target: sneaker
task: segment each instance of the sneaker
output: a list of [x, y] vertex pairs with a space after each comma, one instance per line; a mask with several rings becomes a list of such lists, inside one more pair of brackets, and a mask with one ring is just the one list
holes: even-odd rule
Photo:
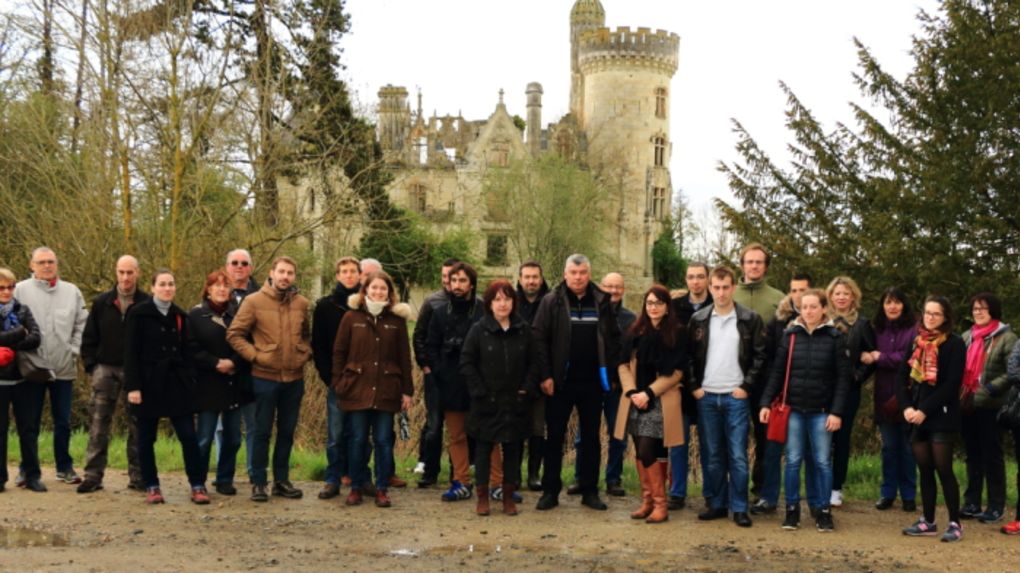
[[441, 494], [441, 500], [450, 502], [471, 499], [472, 493], [471, 486], [462, 484], [457, 480], [453, 480], [449, 489]]
[[237, 490], [235, 486], [231, 483], [218, 483], [214, 484], [214, 488], [217, 493], [221, 495], [229, 496], [233, 496], [237, 494]]
[[787, 505], [785, 517], [781, 527], [785, 530], [796, 530], [799, 528], [800, 512], [800, 507], [798, 503], [794, 505]]
[[330, 483], [325, 483], [323, 487], [318, 494], [318, 499], [324, 499], [322, 500], [331, 499], [336, 497], [340, 494], [340, 489], [339, 485]]
[[936, 523], [932, 522], [928, 522], [922, 517], [917, 520], [913, 525], [902, 530], [902, 534], [909, 536], [937, 536], [938, 530]]
[[841, 490], [832, 490], [830, 498], [830, 507], [841, 507], [843, 504], [843, 496]]
[[146, 493], [146, 504], [161, 504], [165, 502], [164, 498], [159, 487], [157, 486], [147, 488]]
[[1020, 534], [1020, 520], [1016, 520], [1007, 523], [1000, 528], [1001, 533], [1008, 535], [1016, 535]]
[[267, 492], [267, 484], [256, 484], [252, 486], [252, 493], [250, 499], [255, 502], [259, 502], [261, 503], [269, 501], [269, 496]]
[[356, 488], [352, 488], [349, 493], [345, 501], [345, 505], [352, 506], [361, 505], [363, 501], [363, 497], [360, 489]]
[[84, 480], [76, 489], [76, 492], [80, 494], [92, 493], [103, 489], [103, 486], [101, 482], [97, 480], [89, 478]]
[[1003, 518], [1004, 514], [1002, 510], [993, 509], [989, 509], [984, 512], [976, 516], [977, 520], [982, 523], [995, 523], [1001, 521]]
[[68, 472], [56, 472], [56, 478], [57, 480], [67, 484], [79, 484], [83, 481], [81, 477], [71, 468]]
[[760, 499], [750, 507], [750, 513], [753, 515], [771, 514], [777, 512], [777, 505], [769, 502], [763, 499]]
[[285, 480], [281, 481], [276, 481], [273, 483], [272, 496], [281, 497], [289, 499], [299, 499], [303, 497], [303, 493], [302, 490], [295, 488], [290, 481]]
[[890, 509], [893, 505], [895, 500], [892, 498], [880, 498], [875, 504], [875, 509], [882, 511]]
[[206, 505], [210, 503], [210, 499], [207, 490], [205, 486], [196, 486], [192, 488], [190, 498], [192, 502], [198, 505]]
[[413, 473], [416, 474], [423, 475], [425, 472], [425, 464], [426, 463], [419, 461], [413, 470]]
[[32, 479], [28, 479], [22, 487], [34, 492], [40, 493], [48, 491], [46, 486], [37, 477]]
[[[503, 501], [503, 489], [500, 485], [496, 487], [492, 488], [490, 495], [491, 499], [495, 501]], [[519, 492], [515, 491], [512, 494], [513, 501], [516, 503], [523, 503], [523, 497]]]
[[941, 539], [942, 542], [956, 542], [961, 540], [963, 536], [962, 528], [960, 524], [956, 522], [950, 522], [948, 527]]
[[959, 512], [962, 519], [972, 519], [983, 513], [981, 507], [975, 504], [969, 504], [969, 503], [962, 506]]
[[825, 508], [818, 511], [816, 518], [816, 529], [820, 532], [824, 533], [834, 531], [834, 525], [830, 508]]

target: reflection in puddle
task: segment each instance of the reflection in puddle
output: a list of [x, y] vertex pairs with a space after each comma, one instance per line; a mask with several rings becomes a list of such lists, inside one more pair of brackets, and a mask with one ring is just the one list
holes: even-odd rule
[[31, 547], [49, 547], [68, 546], [68, 541], [66, 537], [58, 534], [50, 533], [29, 528], [15, 527], [0, 527], [0, 549], [8, 548]]

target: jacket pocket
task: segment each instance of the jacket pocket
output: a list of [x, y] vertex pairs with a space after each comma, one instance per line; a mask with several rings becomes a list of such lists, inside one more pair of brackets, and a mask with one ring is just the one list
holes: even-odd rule
[[337, 387], [334, 388], [334, 391], [340, 399], [350, 397], [347, 395], [357, 380], [363, 373], [363, 369], [359, 363], [348, 362], [345, 366]]
[[274, 367], [274, 364], [278, 365], [277, 354], [278, 348], [278, 344], [272, 343], [262, 344], [256, 343], [254, 344], [256, 352], [254, 359], [252, 362], [255, 365], [270, 368]]

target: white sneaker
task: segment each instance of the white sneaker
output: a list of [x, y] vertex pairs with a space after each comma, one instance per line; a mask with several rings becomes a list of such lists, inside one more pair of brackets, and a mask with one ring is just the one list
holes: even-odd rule
[[830, 507], [841, 507], [843, 504], [843, 498], [841, 490], [832, 490], [830, 498]]
[[413, 471], [414, 474], [424, 474], [425, 470], [425, 466], [424, 462], [418, 462]]

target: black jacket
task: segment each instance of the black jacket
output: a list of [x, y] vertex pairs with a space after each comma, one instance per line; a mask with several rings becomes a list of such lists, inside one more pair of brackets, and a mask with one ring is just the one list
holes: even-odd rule
[[319, 299], [316, 303], [313, 313], [311, 344], [315, 367], [322, 381], [328, 386], [332, 383], [333, 348], [341, 322], [345, 313], [349, 310], [348, 301], [349, 297], [359, 291], [357, 286], [351, 291], [339, 283], [332, 293]]
[[618, 326], [621, 333], [621, 341], [637, 318], [636, 314], [632, 311], [624, 307], [623, 308], [622, 301], [613, 304], [613, 309], [616, 314]]
[[900, 367], [896, 389], [897, 398], [901, 412], [910, 407], [920, 410], [926, 415], [925, 421], [919, 426], [924, 430], [947, 433], [960, 431], [959, 391], [964, 373], [966, 360], [966, 347], [961, 337], [955, 334], [950, 334], [946, 341], [939, 347], [936, 381], [935, 385], [914, 382], [910, 377], [911, 368], [908, 361], [914, 350], [914, 343], [910, 344], [906, 359]]
[[[747, 307], [734, 303], [734, 310], [737, 316], [737, 327], [740, 340], [738, 361], [744, 376], [741, 388], [750, 395], [762, 375], [766, 360], [766, 343], [764, 326], [761, 318]], [[714, 304], [702, 308], [692, 316], [688, 327], [691, 363], [689, 384], [692, 392], [701, 388], [704, 377], [710, 334], [709, 327]]]
[[[539, 372], [539, 382], [552, 378], [557, 387], [562, 386], [565, 382], [571, 347], [571, 323], [567, 298], [568, 288], [562, 281], [558, 286], [544, 296], [532, 324], [533, 335], [536, 340], [535, 348]], [[600, 367], [606, 368], [611, 384], [615, 387], [619, 386], [617, 369], [619, 364], [621, 335], [609, 294], [590, 283], [589, 287], [595, 298], [598, 311], [598, 348], [592, 350], [597, 353]]]
[[460, 358], [460, 372], [466, 382], [471, 401], [467, 422], [468, 435], [479, 440], [502, 443], [519, 441], [530, 435], [530, 402], [537, 394], [537, 366], [532, 349], [534, 344], [529, 324], [520, 316], [513, 315], [509, 329], [505, 331], [493, 317], [486, 316], [472, 326], [463, 345]]
[[420, 368], [424, 368], [427, 364], [427, 353], [426, 346], [429, 333], [429, 324], [433, 313], [436, 307], [441, 306], [445, 303], [447, 292], [441, 289], [433, 292], [426, 296], [419, 310], [412, 336], [412, 344], [414, 352], [414, 359]]
[[[689, 323], [691, 318], [696, 311], [690, 301], [690, 293], [672, 300], [672, 309], [676, 316], [679, 323], [686, 327]], [[713, 298], [710, 292], [706, 292], [707, 297], [698, 310], [704, 308], [705, 306], [713, 304]]]
[[[241, 356], [235, 352], [226, 340], [226, 330], [233, 318], [234, 308], [230, 304], [221, 318], [209, 306], [207, 300], [189, 311], [190, 324], [191, 348], [196, 379], [195, 402], [197, 410], [219, 412], [233, 409], [254, 400], [249, 377], [243, 375], [247, 364]], [[215, 369], [219, 359], [230, 359], [235, 365], [235, 374], [223, 374]]]
[[[124, 362], [124, 330], [126, 315], [119, 310], [117, 288], [101, 294], [95, 298], [88, 316], [82, 339], [81, 354], [84, 370], [90, 374], [97, 364], [112, 366], [122, 366]], [[151, 299], [150, 295], [136, 289], [133, 299], [133, 306]]]
[[469, 409], [470, 401], [465, 381], [460, 372], [460, 364], [461, 350], [470, 328], [483, 317], [483, 302], [473, 296], [470, 300], [455, 301], [452, 294], [446, 294], [442, 304], [435, 305], [429, 321], [429, 329], [426, 344], [426, 364], [431, 370], [431, 378], [438, 386], [441, 406], [444, 411], [464, 412]]
[[[40, 345], [41, 341], [40, 329], [27, 305], [23, 305], [14, 299], [12, 310], [21, 326], [7, 332], [0, 332], [0, 347], [7, 347], [15, 352], [36, 350]], [[0, 368], [0, 380], [12, 381], [23, 379], [18, 367], [16, 356], [10, 363]], [[7, 439], [4, 435], [1, 439]]]
[[810, 334], [800, 321], [794, 321], [784, 332], [783, 338], [779, 342], [775, 361], [766, 387], [759, 401], [759, 407], [768, 408], [775, 397], [782, 393], [786, 374], [786, 365], [792, 336], [794, 345], [790, 370], [787, 403], [793, 410], [805, 413], [829, 413], [839, 416], [843, 416], [845, 403], [850, 389], [852, 370], [845, 337], [831, 322], [817, 327]]
[[163, 317], [151, 299], [145, 302], [133, 305], [127, 314], [126, 323], [124, 370], [126, 392], [140, 390], [142, 394], [142, 404], [130, 406], [132, 414], [140, 418], [173, 417], [190, 414], [198, 411], [193, 396], [195, 384], [189, 347], [190, 325], [188, 316], [177, 305], [172, 305], [167, 315]]
[[516, 289], [517, 297], [515, 309], [522, 319], [530, 325], [534, 323], [534, 318], [542, 299], [550, 290], [544, 279], [534, 302], [529, 302], [519, 282]]
[[850, 357], [853, 369], [851, 391], [860, 392], [861, 385], [873, 374], [876, 368], [875, 364], [863, 364], [860, 359], [862, 352], [870, 352], [876, 349], [875, 333], [868, 320], [861, 315], [851, 327], [839, 318], [835, 319], [837, 327], [845, 334]]

